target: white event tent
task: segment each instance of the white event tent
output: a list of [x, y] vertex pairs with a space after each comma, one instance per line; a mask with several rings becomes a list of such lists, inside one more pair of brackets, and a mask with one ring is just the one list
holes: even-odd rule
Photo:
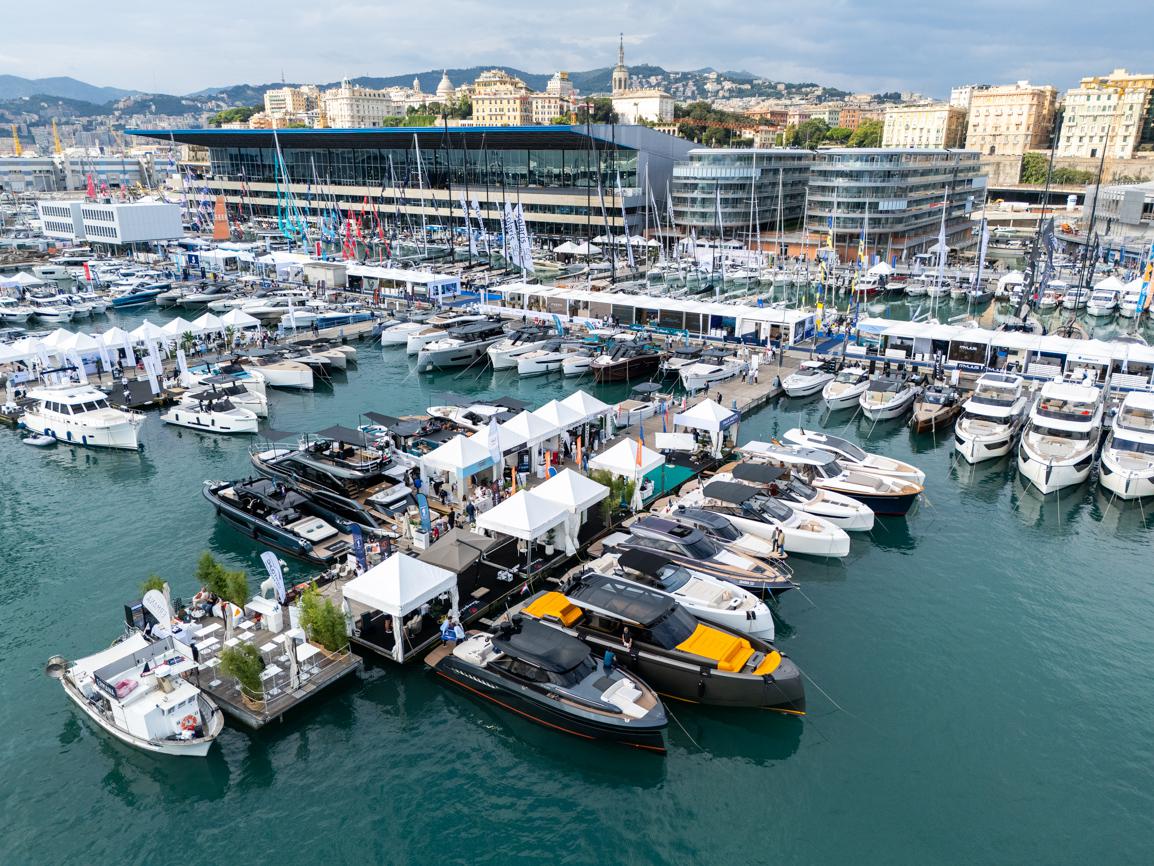
[[477, 517], [476, 522], [478, 527], [487, 531], [516, 537], [529, 543], [528, 560], [531, 564], [533, 542], [541, 538], [566, 521], [569, 512], [563, 505], [538, 496], [534, 491], [522, 490]]
[[700, 430], [710, 433], [714, 455], [720, 457], [723, 432], [740, 422], [740, 415], [737, 411], [723, 407], [710, 397], [683, 412], [674, 415], [674, 428], [679, 427]]
[[561, 401], [561, 405], [569, 408], [582, 415], [585, 421], [599, 420], [614, 411], [613, 407], [594, 397], [582, 389], [574, 392]]
[[610, 492], [609, 488], [570, 469], [566, 468], [536, 488], [532, 492], [535, 496], [548, 500], [564, 507], [569, 514], [565, 522], [565, 551], [567, 555], [575, 554], [579, 546], [578, 534], [581, 526], [585, 521], [588, 509], [608, 496]]
[[[625, 478], [633, 479], [642, 476], [664, 464], [665, 460], [663, 455], [650, 449], [633, 439], [625, 438], [589, 460], [589, 470], [601, 469]], [[641, 461], [638, 465], [638, 449], [641, 449]]]
[[422, 457], [420, 461], [421, 478], [426, 481], [430, 472], [445, 472], [453, 478], [454, 486], [458, 499], [463, 501], [466, 495], [465, 486], [466, 479], [492, 466], [493, 462], [488, 448], [482, 441], [459, 434], [452, 439]]
[[446, 592], [450, 593], [452, 612], [460, 609], [456, 575], [451, 571], [422, 561], [402, 553], [395, 553], [383, 562], [348, 582], [343, 589], [344, 600], [358, 603], [392, 617], [394, 635], [398, 637], [392, 655], [397, 662], [403, 662], [405, 653], [403, 619], [422, 605]]

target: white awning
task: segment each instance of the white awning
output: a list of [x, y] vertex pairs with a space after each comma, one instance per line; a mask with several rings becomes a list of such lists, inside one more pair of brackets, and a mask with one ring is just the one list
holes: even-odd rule
[[578, 390], [561, 401], [561, 405], [565, 406], [579, 413], [587, 421], [602, 417], [613, 411], [613, 407], [592, 396], [583, 390]]
[[469, 477], [493, 465], [487, 445], [478, 440], [459, 434], [455, 437], [421, 458], [421, 466], [424, 471], [445, 471], [461, 477]]
[[521, 437], [527, 445], [532, 446], [540, 443], [555, 436], [560, 432], [560, 428], [527, 411], [522, 412], [501, 426]]
[[240, 310], [234, 308], [220, 318], [221, 323], [226, 326], [243, 328], [256, 327], [261, 324], [260, 320]]
[[422, 604], [455, 587], [458, 577], [451, 571], [422, 561], [402, 553], [395, 553], [386, 560], [350, 581], [344, 586], [343, 594], [346, 599], [393, 616], [402, 617], [419, 608]]
[[[664, 456], [642, 445], [634, 439], [626, 438], [591, 459], [588, 465], [591, 470], [602, 469], [626, 478], [632, 478], [639, 474], [643, 475], [664, 464], [665, 460]], [[641, 449], [641, 460], [638, 466], [638, 449]]]
[[530, 491], [522, 490], [491, 509], [477, 516], [477, 526], [488, 531], [509, 535], [528, 541], [537, 539], [565, 521], [569, 513], [567, 509], [558, 503], [543, 498]]
[[586, 510], [609, 495], [610, 489], [570, 469], [566, 468], [531, 491], [534, 495], [559, 504], [571, 512], [578, 512]]
[[709, 398], [698, 403], [684, 412], [674, 414], [674, 427], [678, 426], [710, 432], [717, 433], [739, 422], [740, 416], [738, 412], [726, 408]]
[[554, 399], [536, 410], [532, 414], [559, 430], [568, 430], [581, 424], [586, 420], [584, 415]]

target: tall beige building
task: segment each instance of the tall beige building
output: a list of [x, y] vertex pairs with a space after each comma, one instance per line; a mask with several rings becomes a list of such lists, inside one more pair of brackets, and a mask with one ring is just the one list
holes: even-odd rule
[[323, 95], [323, 103], [324, 115], [329, 126], [336, 128], [358, 129], [387, 126], [385, 119], [405, 114], [405, 106], [387, 92], [352, 85], [346, 78], [338, 88], [326, 91]]
[[1058, 91], [1052, 86], [1031, 85], [1026, 81], [1020, 81], [1015, 84], [974, 90], [971, 94], [965, 148], [978, 151], [985, 156], [1019, 156], [1030, 150], [1049, 149]]
[[1139, 150], [1154, 148], [1154, 74], [1131, 74], [1119, 68], [1107, 76], [1083, 78], [1079, 87], [1067, 91], [1064, 101], [1064, 114], [1057, 152], [1058, 157], [1100, 157], [1103, 153], [1112, 158], [1129, 159]]
[[966, 130], [966, 109], [944, 103], [894, 106], [886, 110], [884, 121], [882, 146], [886, 148], [961, 148], [964, 142]]
[[288, 86], [267, 91], [264, 96], [265, 113], [274, 118], [300, 116], [317, 110], [321, 96], [318, 88], [314, 85], [305, 85], [298, 88]]
[[515, 126], [530, 125], [533, 121], [531, 91], [524, 81], [497, 68], [483, 73], [474, 82], [472, 100], [474, 125], [485, 126]]
[[576, 92], [567, 72], [559, 71], [552, 76], [544, 92], [531, 94], [532, 123], [537, 124], [549, 124], [556, 118], [561, 117], [568, 118], [573, 110]]

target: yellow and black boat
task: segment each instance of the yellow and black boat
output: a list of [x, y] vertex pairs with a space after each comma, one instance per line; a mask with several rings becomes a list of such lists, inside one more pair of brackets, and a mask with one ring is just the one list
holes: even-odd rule
[[794, 662], [769, 643], [700, 622], [668, 595], [626, 580], [594, 573], [582, 573], [564, 582], [559, 591], [540, 592], [523, 608], [522, 613], [582, 639], [597, 653], [613, 652], [617, 663], [633, 671], [664, 696], [703, 704], [763, 708], [798, 715], [805, 714], [805, 695], [801, 672]]

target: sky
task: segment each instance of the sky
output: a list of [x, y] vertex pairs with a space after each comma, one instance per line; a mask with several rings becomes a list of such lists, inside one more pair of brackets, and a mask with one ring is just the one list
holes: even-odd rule
[[1116, 0], [1102, 7], [1070, 0], [975, 0], [919, 6], [890, 0], [825, 0], [815, 3], [768, 0], [497, 0], [425, 0], [415, 4], [342, 0], [302, 3], [297, 0], [200, 0], [192, 5], [140, 4], [123, 0], [55, 0], [49, 12], [33, 3], [7, 4], [0, 48], [0, 72], [32, 78], [66, 75], [91, 83], [154, 92], [183, 94], [214, 86], [280, 81], [321, 83], [365, 75], [383, 76], [438, 68], [498, 64], [538, 73], [606, 67], [614, 64], [618, 31], [625, 31], [626, 63], [648, 63], [674, 70], [700, 69], [744, 70], [779, 81], [811, 81], [856, 92], [915, 91], [943, 98], [956, 83], [1007, 83], [1025, 79], [1066, 89], [1086, 75], [1104, 74], [1118, 67], [1148, 73], [1154, 65], [1147, 29], [1149, 6], [1136, 0]]

